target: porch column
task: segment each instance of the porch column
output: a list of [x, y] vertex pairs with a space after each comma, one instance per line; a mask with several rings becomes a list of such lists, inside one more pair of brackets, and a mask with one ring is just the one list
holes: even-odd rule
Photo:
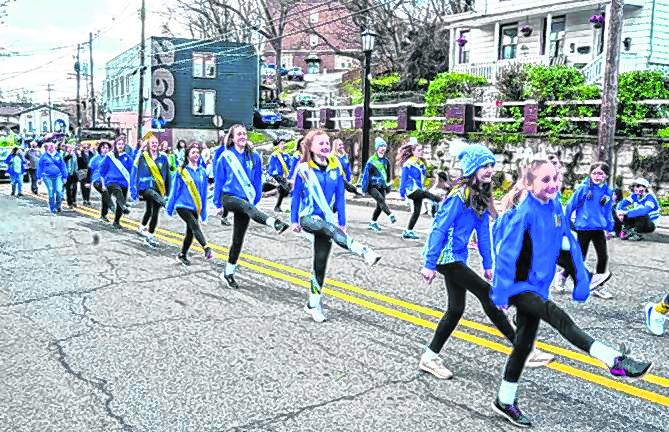
[[496, 68], [497, 63], [500, 58], [500, 25], [499, 21], [495, 22], [493, 40], [493, 44], [495, 52], [495, 56], [494, 65], [495, 65], [492, 69], [491, 75], [492, 75], [490, 80], [493, 85], [496, 80], [497, 70], [497, 66]]
[[455, 47], [456, 29], [452, 27], [449, 30], [449, 36], [448, 59], [448, 70], [453, 71], [454, 66], [456, 63], [455, 51]]
[[[604, 59], [606, 58], [606, 54], [608, 47], [608, 42], [610, 29], [611, 7], [610, 3], [605, 6], [605, 10], [604, 14], [605, 18], [604, 29], [604, 38], [602, 54]], [[594, 45], [595, 47], [598, 45]], [[603, 74], [603, 69], [602, 72]]]
[[552, 14], [548, 13], [546, 16], [546, 27], [544, 30], [544, 53], [543, 52], [545, 65], [550, 65], [550, 37], [552, 25]]

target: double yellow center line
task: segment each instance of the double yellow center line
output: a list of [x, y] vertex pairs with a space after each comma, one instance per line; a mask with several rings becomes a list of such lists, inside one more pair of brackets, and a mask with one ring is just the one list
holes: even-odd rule
[[[432, 330], [436, 329], [437, 323], [419, 316], [405, 312], [399, 309], [411, 311], [425, 316], [439, 319], [443, 316], [443, 312], [382, 294], [343, 282], [331, 279], [325, 279], [324, 293], [330, 296], [364, 308]], [[616, 391], [640, 398], [661, 405], [669, 407], [669, 396], [632, 385], [620, 380], [597, 374], [553, 360], [547, 367], [552, 369]], [[242, 253], [238, 264], [258, 273], [309, 289], [311, 273], [289, 266], [259, 257]], [[545, 351], [600, 369], [606, 369], [600, 362], [587, 355], [553, 345], [537, 341], [536, 346]], [[452, 336], [507, 355], [511, 352], [511, 346], [466, 332], [455, 330]], [[460, 325], [497, 338], [503, 338], [502, 334], [494, 327], [469, 320], [461, 319]], [[184, 235], [158, 227], [155, 237], [175, 246], [180, 246]], [[669, 387], [669, 379], [648, 373], [642, 380], [665, 389]], [[216, 257], [222, 260], [227, 260], [228, 248], [209, 243]], [[99, 217], [99, 210], [88, 207], [80, 207], [75, 210], [81, 214], [95, 218]], [[132, 219], [124, 218], [121, 225], [135, 230], [140, 223]], [[373, 302], [367, 299], [385, 303], [386, 305]], [[203, 250], [196, 245], [194, 249]], [[39, 199], [46, 201], [41, 195]]]

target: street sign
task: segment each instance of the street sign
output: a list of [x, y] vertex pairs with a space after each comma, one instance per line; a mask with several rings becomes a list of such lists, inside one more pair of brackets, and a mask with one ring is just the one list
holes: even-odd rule
[[224, 121], [223, 117], [219, 115], [216, 115], [212, 117], [212, 124], [217, 128], [221, 128], [223, 125]]

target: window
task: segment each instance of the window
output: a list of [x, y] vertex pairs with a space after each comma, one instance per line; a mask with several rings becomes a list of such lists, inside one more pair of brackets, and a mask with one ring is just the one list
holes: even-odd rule
[[516, 58], [516, 54], [518, 39], [518, 23], [512, 23], [501, 26], [500, 31], [500, 40], [499, 59], [512, 59]]
[[48, 123], [47, 121], [43, 121], [42, 124], [42, 132], [48, 132]]
[[317, 12], [312, 12], [309, 17], [309, 23], [312, 24], [317, 24], [319, 19], [319, 13]]
[[121, 96], [125, 95], [125, 81], [123, 78], [119, 78], [120, 86], [120, 94]]
[[282, 57], [282, 67], [287, 69], [291, 69], [294, 65], [293, 64], [293, 55], [291, 54], [283, 54]]
[[110, 99], [111, 97], [111, 87], [110, 82], [108, 79], [105, 83], [106, 85], [106, 91], [107, 99]]
[[335, 69], [342, 70], [346, 70], [351, 69], [354, 67], [353, 60], [352, 58], [339, 55], [335, 55]]
[[[469, 63], [470, 59], [470, 49], [471, 41], [459, 47], [459, 52], [458, 61], [460, 64], [464, 64]], [[470, 41], [470, 33], [469, 29], [464, 31], [460, 31], [460, 38]]]
[[[547, 44], [545, 38], [546, 36], [544, 31], [541, 37], [542, 54], [546, 54], [546, 48], [548, 44], [548, 53], [550, 58], [555, 58], [564, 54], [565, 32], [565, 16], [552, 17], [551, 27], [549, 37], [549, 43]], [[547, 25], [547, 21], [545, 18], [543, 28], [545, 29]]]
[[317, 46], [318, 44], [318, 39], [319, 39], [317, 35], [313, 34], [311, 35], [310, 36], [310, 45], [312, 48]]
[[210, 53], [193, 53], [193, 78], [216, 78], [216, 63], [214, 54]]
[[130, 93], [130, 75], [127, 75], [125, 79], [126, 81], [126, 90], [129, 95]]
[[[602, 25], [602, 27], [596, 30], [599, 32], [599, 37], [597, 41], [597, 54], [601, 54], [603, 52], [605, 41], [605, 37], [606, 31], [605, 33], [606, 20]], [[605, 13], [600, 14], [604, 17], [605, 17]]]
[[193, 110], [192, 108], [193, 115], [215, 115], [216, 95], [216, 90], [210, 90], [194, 89], [193, 92]]
[[34, 130], [33, 123], [32, 121], [28, 121], [28, 130], [31, 132], [35, 131]]

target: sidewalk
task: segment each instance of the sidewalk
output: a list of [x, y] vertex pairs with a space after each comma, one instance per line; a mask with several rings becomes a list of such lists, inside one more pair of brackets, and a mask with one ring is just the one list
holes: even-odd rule
[[[395, 191], [391, 191], [386, 197], [386, 202], [389, 208], [394, 211], [403, 211], [410, 212], [409, 200], [403, 202], [400, 197], [399, 192]], [[376, 202], [371, 196], [367, 195], [358, 197], [350, 193], [346, 192], [346, 199], [347, 205], [353, 205], [367, 207], [376, 207]], [[659, 222], [657, 226], [658, 229], [669, 229], [669, 216], [660, 216]], [[500, 205], [500, 201], [495, 201], [495, 205], [498, 209]]]

